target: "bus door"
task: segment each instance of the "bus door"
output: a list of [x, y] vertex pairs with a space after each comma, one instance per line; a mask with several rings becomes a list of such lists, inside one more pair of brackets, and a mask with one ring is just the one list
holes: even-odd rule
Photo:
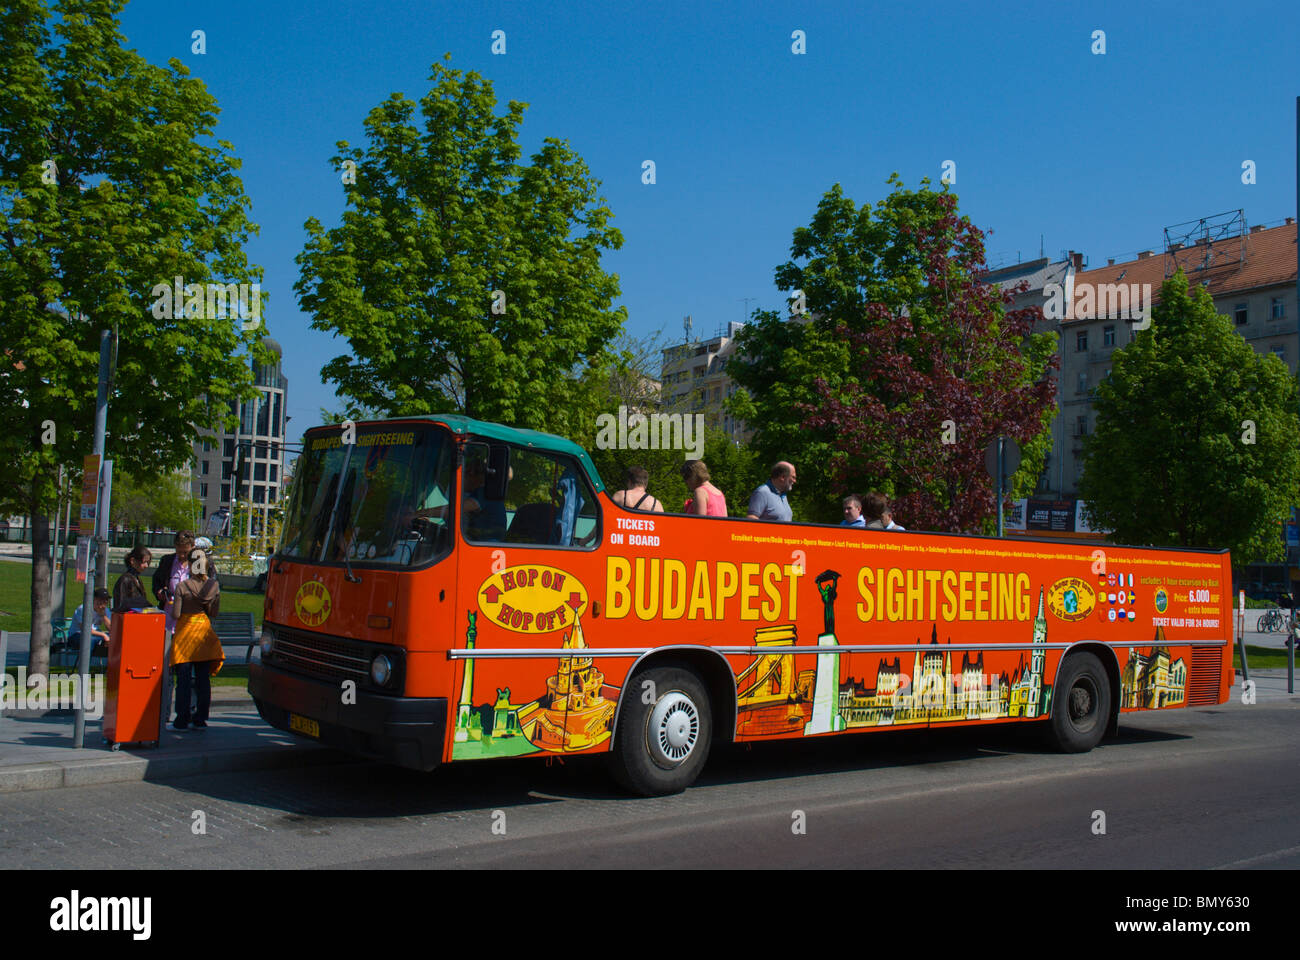
[[[476, 442], [466, 445], [462, 507], [463, 567], [460, 591], [463, 607], [477, 615], [479, 649], [511, 647], [521, 650], [518, 658], [477, 658], [470, 697], [478, 720], [465, 735], [480, 742], [479, 755], [541, 751], [557, 753], [585, 750], [609, 739], [618, 692], [605, 683], [601, 660], [590, 656], [588, 571], [596, 570], [590, 555], [601, 542], [597, 498], [579, 462], [566, 455], [505, 444]], [[536, 654], [554, 650], [554, 658]]]

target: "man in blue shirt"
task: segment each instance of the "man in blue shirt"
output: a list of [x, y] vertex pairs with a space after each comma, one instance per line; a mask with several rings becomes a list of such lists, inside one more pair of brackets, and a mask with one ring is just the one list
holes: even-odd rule
[[[92, 649], [109, 642], [109, 632], [111, 628], [111, 615], [109, 611], [110, 596], [107, 590], [98, 587], [93, 593], [93, 610], [91, 622], [91, 629], [93, 637]], [[84, 603], [76, 607], [69, 633], [69, 646], [74, 649], [79, 649], [83, 625]]]
[[794, 466], [787, 462], [781, 461], [773, 465], [770, 480], [756, 488], [750, 498], [748, 514], [748, 519], [768, 520], [789, 523], [792, 519], [792, 511], [786, 496], [796, 483], [796, 471]]
[[841, 525], [851, 527], [866, 528], [866, 521], [862, 514], [862, 504], [860, 498], [856, 495], [848, 495], [842, 502], [844, 517]]

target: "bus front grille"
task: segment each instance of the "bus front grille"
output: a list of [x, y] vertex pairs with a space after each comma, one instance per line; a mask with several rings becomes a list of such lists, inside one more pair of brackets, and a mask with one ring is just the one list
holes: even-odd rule
[[371, 686], [369, 666], [372, 658], [379, 651], [372, 645], [349, 639], [329, 636], [276, 626], [274, 630], [274, 661], [279, 665], [312, 676], [333, 680], [355, 680], [359, 688]]

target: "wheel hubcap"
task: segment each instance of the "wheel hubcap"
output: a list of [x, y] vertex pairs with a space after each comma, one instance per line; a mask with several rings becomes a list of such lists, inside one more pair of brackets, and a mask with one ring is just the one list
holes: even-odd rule
[[699, 712], [691, 699], [677, 690], [661, 698], [656, 704], [649, 721], [648, 736], [650, 751], [655, 762], [661, 766], [670, 767], [680, 764], [691, 754], [699, 738]]
[[1071, 721], [1078, 727], [1085, 727], [1090, 725], [1096, 701], [1096, 692], [1091, 683], [1085, 679], [1081, 679], [1072, 687], [1069, 697], [1069, 713]]

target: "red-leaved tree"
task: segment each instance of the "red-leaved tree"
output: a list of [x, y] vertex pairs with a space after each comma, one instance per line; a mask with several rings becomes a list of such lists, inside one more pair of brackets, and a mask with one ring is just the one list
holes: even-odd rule
[[834, 432], [835, 450], [828, 465], [833, 487], [844, 493], [878, 489], [892, 496], [896, 518], [909, 528], [954, 532], [979, 532], [996, 510], [993, 485], [983, 465], [983, 448], [1000, 433], [1014, 438], [1022, 446], [1024, 468], [1019, 475], [1022, 488], [1038, 476], [1050, 443], [1050, 422], [1054, 406], [1055, 334], [1030, 334], [1040, 308], [1013, 310], [1014, 295], [1024, 287], [1002, 291], [978, 279], [985, 271], [983, 233], [958, 213], [956, 197], [944, 191], [927, 198], [933, 216], [913, 216], [895, 224], [897, 246], [912, 247], [911, 255], [899, 258], [898, 283], [888, 287], [890, 303], [874, 301], [834, 320], [827, 332], [848, 347], [849, 369], [836, 385], [815, 378], [816, 402], [797, 404], [805, 429]]

